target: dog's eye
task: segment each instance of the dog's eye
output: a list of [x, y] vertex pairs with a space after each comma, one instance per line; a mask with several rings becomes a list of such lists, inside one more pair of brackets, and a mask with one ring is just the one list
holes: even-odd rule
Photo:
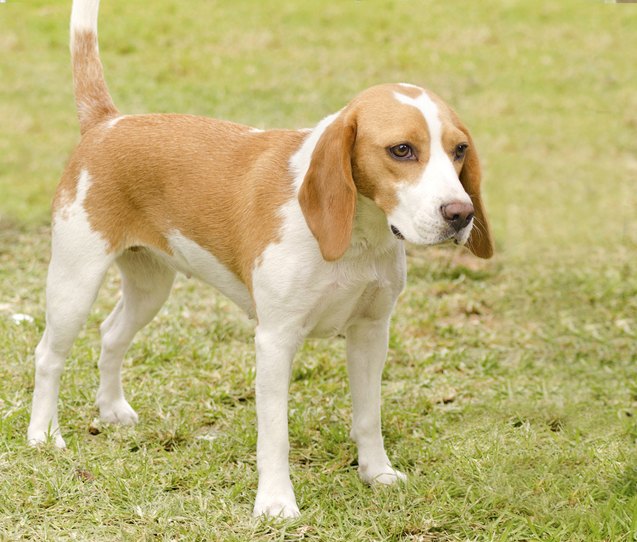
[[468, 148], [468, 144], [466, 143], [460, 143], [454, 148], [453, 155], [454, 160], [457, 161], [464, 159], [466, 152]]
[[396, 159], [401, 160], [415, 160], [416, 156], [413, 149], [408, 143], [402, 143], [391, 147], [388, 150], [391, 156]]

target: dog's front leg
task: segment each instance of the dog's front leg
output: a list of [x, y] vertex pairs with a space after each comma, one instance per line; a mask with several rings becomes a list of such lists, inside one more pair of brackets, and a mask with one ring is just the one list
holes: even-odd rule
[[392, 467], [385, 450], [381, 430], [381, 378], [387, 352], [389, 333], [389, 322], [385, 320], [364, 320], [351, 326], [347, 333], [347, 352], [348, 368], [352, 398], [353, 414], [351, 436], [358, 446], [359, 475], [364, 482], [390, 484], [406, 478], [404, 474]]
[[256, 399], [258, 430], [257, 451], [257, 465], [259, 477], [258, 488], [254, 509], [254, 516], [265, 515], [269, 516], [296, 517], [299, 512], [290, 478], [288, 457], [289, 451], [288, 428], [288, 392], [292, 361], [300, 340], [292, 334], [276, 330], [267, 330], [258, 325], [256, 332]]

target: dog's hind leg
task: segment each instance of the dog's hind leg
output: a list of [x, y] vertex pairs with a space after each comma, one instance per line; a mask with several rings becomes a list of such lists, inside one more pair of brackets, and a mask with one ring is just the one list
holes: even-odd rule
[[121, 381], [121, 369], [124, 356], [136, 333], [153, 319], [167, 298], [173, 283], [175, 272], [160, 261], [147, 249], [140, 248], [124, 252], [117, 260], [122, 276], [122, 296], [115, 308], [101, 326], [102, 340], [102, 347], [99, 361], [100, 381], [97, 397], [101, 420], [112, 423], [133, 424], [137, 422], [138, 417], [125, 398]]
[[65, 443], [59, 431], [57, 408], [60, 378], [66, 357], [75, 339], [85, 322], [107, 269], [114, 259], [114, 255], [108, 253], [107, 246], [102, 237], [91, 229], [80, 206], [72, 206], [55, 221], [53, 229], [52, 254], [47, 277], [46, 295], [47, 303], [45, 332], [35, 351], [35, 385], [33, 397], [31, 418], [28, 430], [28, 440], [31, 445], [47, 441], [50, 436], [58, 447], [64, 447]]

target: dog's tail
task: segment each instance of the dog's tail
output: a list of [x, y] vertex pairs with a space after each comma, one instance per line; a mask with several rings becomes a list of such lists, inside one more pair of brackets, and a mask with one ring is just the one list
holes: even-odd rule
[[99, 55], [97, 35], [97, 22], [99, 7], [99, 0], [73, 0], [70, 24], [70, 44], [75, 98], [77, 107], [81, 133], [83, 134], [100, 122], [119, 114], [113, 102], [104, 78], [103, 70]]

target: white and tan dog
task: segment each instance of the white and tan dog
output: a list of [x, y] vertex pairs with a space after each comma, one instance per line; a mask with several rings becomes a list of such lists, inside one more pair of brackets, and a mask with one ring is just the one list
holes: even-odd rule
[[313, 130], [259, 130], [225, 121], [186, 115], [121, 115], [114, 105], [105, 84], [97, 46], [97, 15], [100, 0], [74, 0], [71, 21], [71, 46], [75, 91], [82, 137], [65, 170], [53, 203], [52, 253], [47, 282], [46, 331], [36, 350], [35, 386], [28, 440], [35, 445], [52, 437], [59, 448], [65, 445], [58, 426], [57, 404], [60, 376], [70, 347], [86, 319], [108, 267], [117, 262], [122, 274], [122, 297], [101, 327], [100, 383], [96, 398], [102, 420], [133, 425], [138, 417], [124, 397], [121, 381], [122, 359], [135, 334], [153, 318], [168, 296], [177, 270], [212, 284], [256, 320], [256, 394], [258, 425], [257, 461], [259, 478], [254, 514], [289, 517], [299, 514], [289, 474], [287, 403], [292, 360], [303, 338], [345, 335], [353, 406], [352, 438], [358, 446], [360, 476], [365, 482], [389, 484], [405, 477], [391, 465], [384, 448], [380, 420], [381, 374], [387, 351], [390, 314], [406, 280], [403, 239], [426, 246], [451, 239], [466, 244], [473, 253], [486, 259], [492, 255], [492, 241], [480, 193], [480, 168], [471, 135], [443, 100], [422, 88], [405, 84], [378, 85], [362, 92], [340, 111], [323, 119]]

